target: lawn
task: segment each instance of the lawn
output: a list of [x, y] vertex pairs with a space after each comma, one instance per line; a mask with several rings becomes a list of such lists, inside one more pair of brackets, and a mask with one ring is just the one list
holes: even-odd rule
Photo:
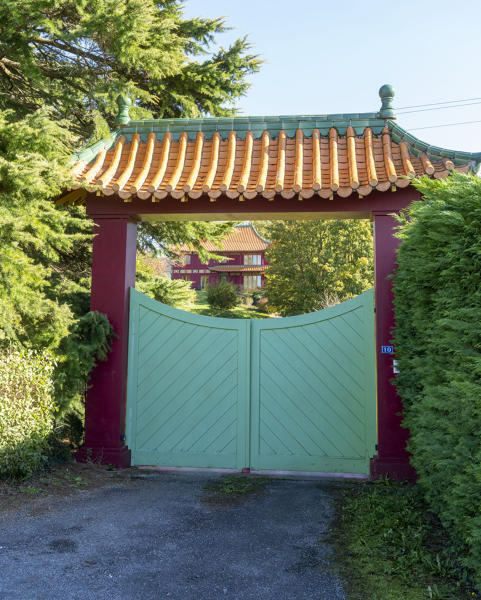
[[217, 317], [241, 319], [260, 319], [269, 318], [274, 315], [258, 312], [254, 306], [249, 306], [243, 303], [231, 309], [218, 309], [210, 307], [207, 301], [207, 293], [205, 290], [195, 291], [196, 298], [194, 303], [188, 303], [178, 306], [180, 309], [197, 314]]
[[336, 560], [344, 580], [349, 600], [421, 600], [428, 599], [457, 600], [480, 599], [466, 574], [457, 561], [456, 556], [449, 552], [446, 534], [437, 520], [427, 509], [418, 486], [387, 481], [356, 484], [339, 489], [336, 493], [337, 516], [330, 537], [335, 550]]

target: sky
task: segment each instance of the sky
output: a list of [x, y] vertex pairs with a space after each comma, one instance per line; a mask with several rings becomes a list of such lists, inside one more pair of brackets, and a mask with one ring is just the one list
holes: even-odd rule
[[[424, 142], [450, 149], [481, 152], [481, 77], [479, 69], [481, 54], [481, 0], [448, 1], [335, 0], [186, 0], [185, 17], [225, 17], [226, 24], [235, 29], [217, 36], [217, 44], [227, 48], [235, 39], [247, 35], [253, 51], [265, 61], [259, 73], [250, 77], [251, 87], [246, 96], [235, 104], [243, 115], [306, 115], [311, 114], [373, 112], [380, 109], [379, 88], [387, 82], [395, 88], [394, 108], [400, 113], [402, 108], [418, 112], [398, 114], [397, 122]], [[424, 110], [403, 108], [459, 100], [465, 100], [440, 110]], [[479, 123], [441, 127], [436, 126], [467, 121], [480, 121]]]

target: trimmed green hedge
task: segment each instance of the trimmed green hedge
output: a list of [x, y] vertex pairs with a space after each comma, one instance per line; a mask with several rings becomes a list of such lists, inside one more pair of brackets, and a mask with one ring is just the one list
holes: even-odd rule
[[45, 464], [46, 456], [50, 448], [49, 439], [53, 429], [55, 408], [53, 396], [54, 386], [52, 376], [54, 368], [53, 361], [48, 354], [41, 355], [30, 352], [10, 349], [0, 352], [0, 478], [22, 479], [29, 476]]
[[453, 175], [445, 180], [420, 179], [415, 185], [422, 192], [423, 200], [413, 204], [402, 220], [399, 236], [402, 240], [398, 253], [398, 268], [394, 278], [396, 327], [395, 332], [395, 348], [400, 370], [396, 383], [404, 404], [404, 423], [411, 431], [409, 449], [428, 503], [450, 535], [457, 557], [464, 566], [473, 570], [477, 586], [481, 589], [481, 180], [473, 176]]

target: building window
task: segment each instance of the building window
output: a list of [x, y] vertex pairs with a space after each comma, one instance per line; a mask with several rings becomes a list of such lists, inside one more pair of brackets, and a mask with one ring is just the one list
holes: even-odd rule
[[246, 274], [243, 278], [243, 285], [245, 290], [253, 290], [261, 288], [261, 276], [259, 275], [250, 275], [246, 276]]
[[185, 254], [183, 258], [183, 265], [190, 265], [191, 263], [191, 255], [189, 254]]
[[207, 287], [209, 284], [209, 275], [201, 275], [200, 282], [200, 288], [203, 289], [207, 288]]
[[261, 265], [261, 255], [244, 255], [244, 265]]

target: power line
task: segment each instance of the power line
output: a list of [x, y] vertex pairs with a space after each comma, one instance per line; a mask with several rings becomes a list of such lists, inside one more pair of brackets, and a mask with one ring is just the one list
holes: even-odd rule
[[407, 130], [410, 131], [428, 129], [444, 127], [460, 125], [463, 125], [477, 123], [481, 123], [481, 120], [473, 120], [475, 121], [470, 121], [454, 123], [436, 125], [432, 126], [418, 127]]
[[439, 102], [427, 104], [417, 105], [402, 107], [397, 107], [396, 110], [401, 110], [415, 108], [422, 108], [430, 106], [435, 106], [447, 104], [454, 104], [460, 102], [470, 102], [474, 101], [481, 100], [481, 98], [471, 98], [469, 99], [464, 99], [449, 101]]
[[415, 110], [409, 110], [402, 112], [400, 112], [396, 111], [396, 114], [408, 114], [412, 113], [429, 111], [445, 109], [452, 108], [456, 108], [465, 106], [469, 106], [481, 104], [481, 102], [470, 102], [468, 103], [458, 104], [447, 106], [440, 106]]

